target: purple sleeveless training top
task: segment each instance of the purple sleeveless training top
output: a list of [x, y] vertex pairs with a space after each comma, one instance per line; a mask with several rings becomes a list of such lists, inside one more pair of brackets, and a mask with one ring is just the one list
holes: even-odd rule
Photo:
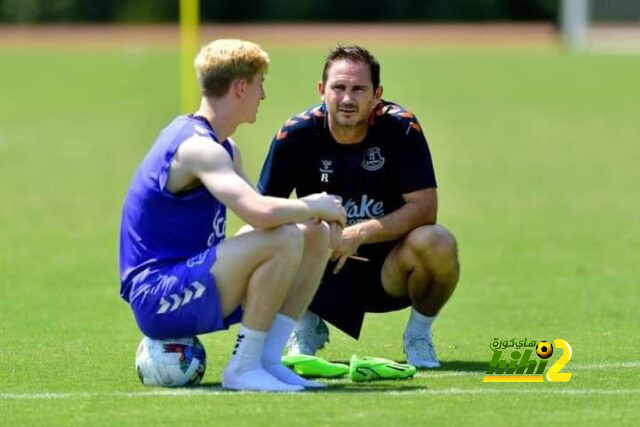
[[[204, 186], [176, 195], [167, 191], [166, 187], [170, 164], [180, 144], [194, 135], [209, 139], [211, 143], [217, 143], [218, 139], [207, 120], [201, 117], [189, 115], [178, 117], [161, 132], [136, 172], [127, 193], [122, 214], [120, 236], [120, 273], [121, 285], [120, 294], [127, 302], [137, 275], [143, 272], [145, 276], [196, 256], [225, 238], [226, 208]], [[229, 141], [225, 140], [222, 145], [232, 158], [232, 150]]]

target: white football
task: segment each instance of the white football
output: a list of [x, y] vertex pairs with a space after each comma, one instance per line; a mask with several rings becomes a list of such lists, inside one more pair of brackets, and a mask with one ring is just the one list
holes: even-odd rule
[[194, 336], [181, 338], [162, 340], [155, 340], [147, 337], [143, 338], [138, 347], [136, 357], [136, 368], [139, 379], [144, 385], [170, 387], [191, 386], [199, 384], [206, 370], [206, 353], [204, 347], [198, 338]]

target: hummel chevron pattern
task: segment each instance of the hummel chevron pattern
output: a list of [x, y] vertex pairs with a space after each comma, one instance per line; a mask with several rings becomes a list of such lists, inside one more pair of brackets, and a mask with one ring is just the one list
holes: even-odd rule
[[182, 305], [185, 305], [189, 303], [190, 302], [193, 295], [193, 292], [187, 288], [184, 291], [184, 297], [182, 303]]
[[195, 281], [188, 285], [194, 289], [192, 291], [189, 287], [185, 288], [183, 297], [179, 294], [173, 294], [169, 295], [170, 301], [164, 298], [161, 298], [159, 305], [160, 306], [156, 313], [159, 314], [163, 314], [167, 312], [172, 312], [182, 305], [183, 306], [194, 300], [199, 299], [204, 294], [206, 287], [198, 281]]

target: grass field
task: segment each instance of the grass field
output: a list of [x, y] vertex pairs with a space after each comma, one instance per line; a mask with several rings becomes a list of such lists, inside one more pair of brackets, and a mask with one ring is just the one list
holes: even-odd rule
[[[462, 270], [460, 286], [434, 326], [435, 338], [443, 368], [421, 373], [411, 381], [358, 384], [336, 379], [328, 391], [293, 395], [237, 394], [219, 390], [220, 372], [233, 344], [233, 333], [203, 336], [210, 364], [202, 388], [167, 390], [141, 387], [133, 369], [135, 348], [141, 336], [126, 305], [118, 298], [117, 241], [121, 203], [133, 171], [159, 130], [177, 113], [177, 54], [162, 51], [128, 52], [114, 50], [91, 53], [4, 49], [0, 51], [0, 406], [2, 425], [64, 424], [97, 425], [187, 424], [192, 425], [475, 425], [594, 424], [635, 425], [640, 415], [640, 353], [637, 345], [640, 274], [640, 185], [639, 56], [569, 55], [554, 51], [374, 49], [381, 61], [385, 97], [415, 111], [427, 132], [440, 185], [440, 222], [453, 230], [459, 241]], [[287, 117], [318, 101], [314, 89], [322, 64], [323, 50], [271, 50], [272, 66], [266, 85], [267, 96], [255, 125], [241, 127], [236, 135], [250, 176], [255, 180], [271, 137]], [[565, 339], [573, 346], [573, 357], [563, 371], [574, 373], [569, 383], [517, 384], [482, 384], [482, 378], [492, 354], [489, 345], [495, 338]], [[402, 360], [401, 335], [407, 312], [368, 316], [362, 339], [357, 342], [333, 330], [332, 343], [320, 354], [332, 360], [346, 360], [354, 353]], [[227, 230], [230, 234], [241, 224], [232, 220]]]

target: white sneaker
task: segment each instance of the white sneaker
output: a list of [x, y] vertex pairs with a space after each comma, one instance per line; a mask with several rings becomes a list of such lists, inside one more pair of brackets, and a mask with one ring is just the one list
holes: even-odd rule
[[325, 322], [318, 316], [308, 311], [296, 325], [288, 341], [286, 346], [288, 350], [287, 355], [297, 355], [301, 354], [310, 355], [314, 355], [320, 349], [324, 348], [324, 346], [329, 340], [329, 330]]
[[432, 340], [431, 334], [425, 336], [409, 335], [405, 333], [403, 336], [404, 351], [407, 358], [407, 363], [411, 364], [418, 368], [438, 368], [440, 366]]

